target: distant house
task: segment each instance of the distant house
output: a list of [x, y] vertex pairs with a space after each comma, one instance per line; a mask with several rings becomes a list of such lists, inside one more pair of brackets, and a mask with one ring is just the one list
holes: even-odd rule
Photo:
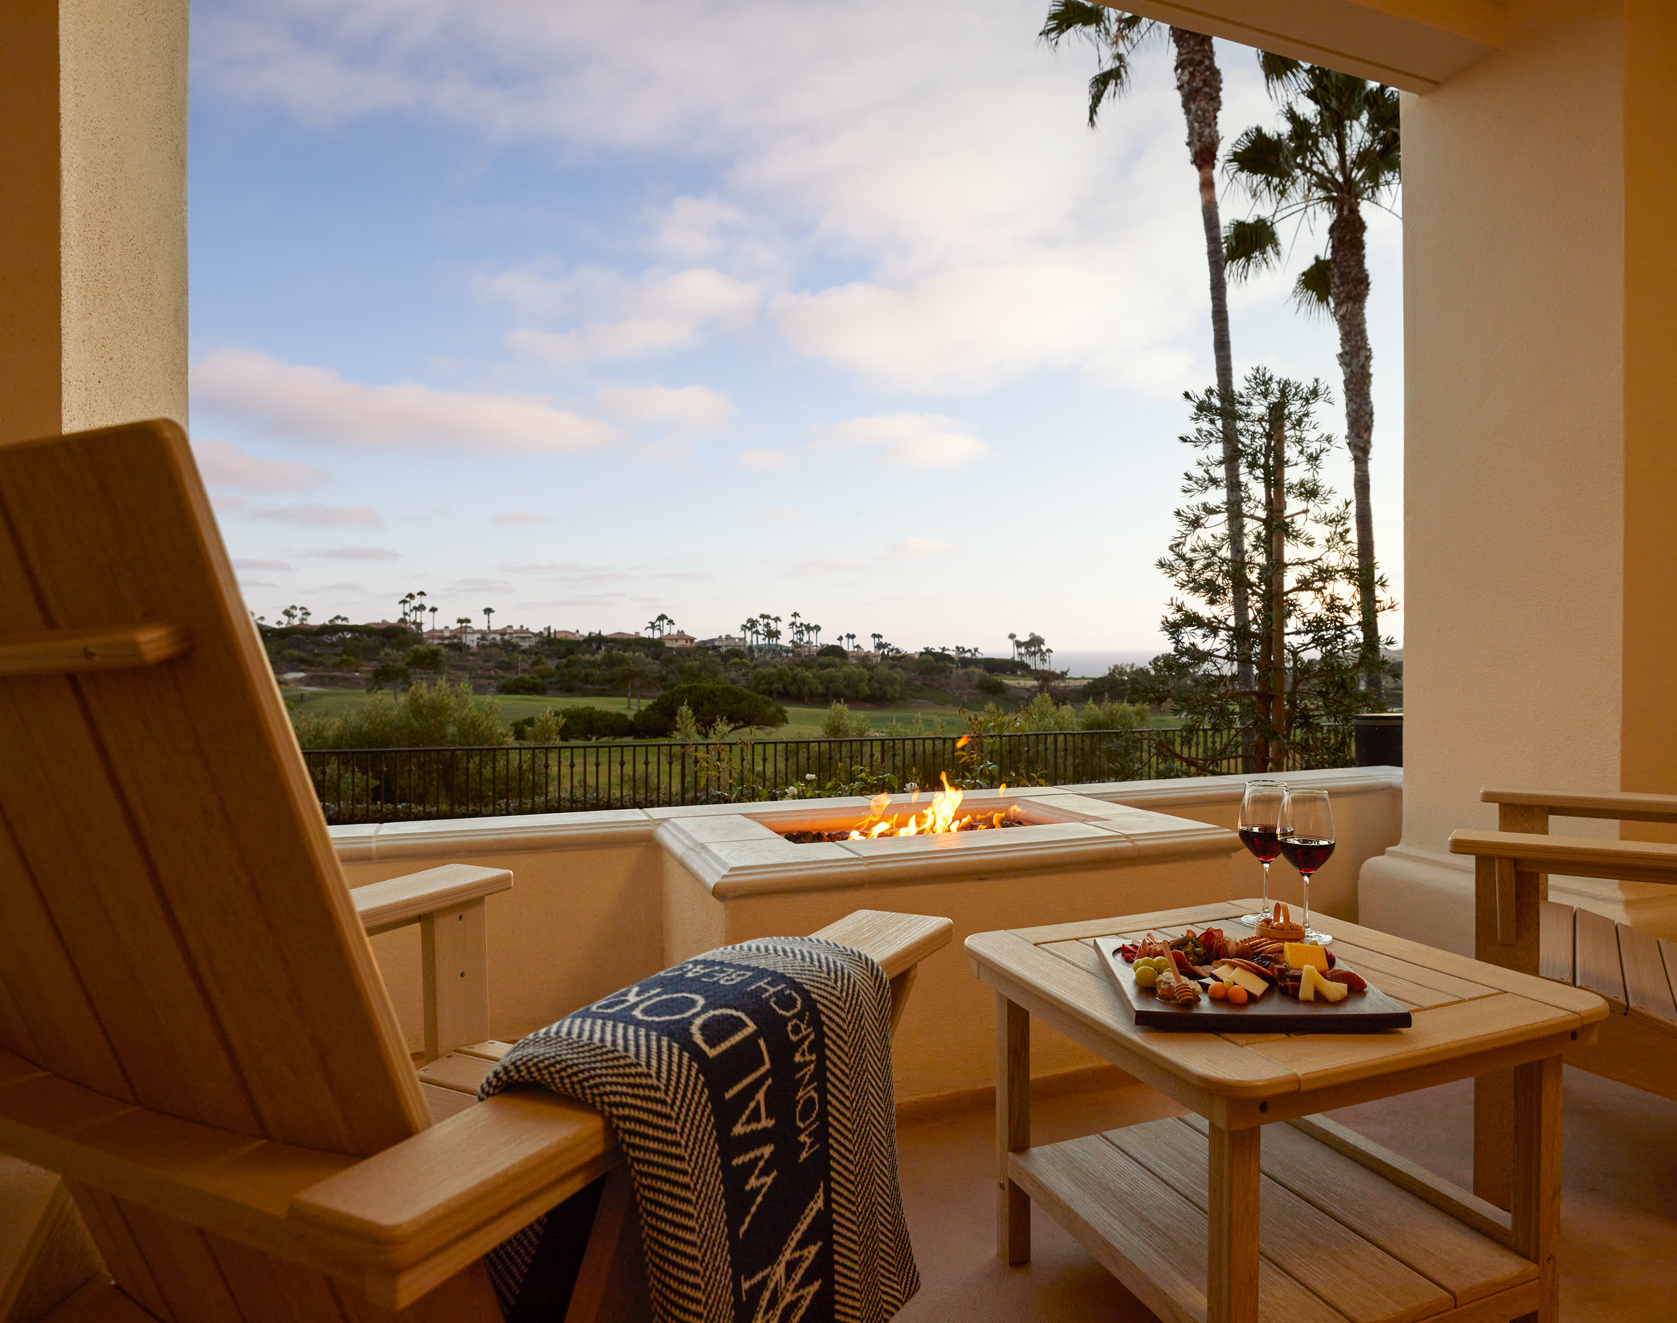
[[615, 632], [604, 636], [608, 639], [615, 640], [637, 640], [642, 638], [643, 636], [637, 632]]
[[692, 635], [684, 631], [674, 630], [661, 635], [664, 646], [678, 648], [690, 648], [695, 646], [697, 641]]
[[699, 641], [702, 646], [724, 649], [745, 649], [746, 641], [743, 637], [724, 635]]

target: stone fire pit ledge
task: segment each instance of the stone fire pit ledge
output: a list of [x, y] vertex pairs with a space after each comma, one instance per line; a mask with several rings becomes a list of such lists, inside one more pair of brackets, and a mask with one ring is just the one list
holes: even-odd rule
[[[964, 879], [977, 880], [1003, 874], [1151, 864], [1194, 859], [1226, 859], [1241, 846], [1234, 831], [1151, 811], [1104, 802], [1055, 788], [968, 792], [961, 809], [981, 814], [1010, 809], [1027, 821], [1024, 827], [948, 834], [800, 844], [787, 841], [781, 832], [804, 829], [836, 830], [859, 823], [870, 807], [866, 798], [712, 806], [704, 814], [680, 809], [646, 811], [656, 823], [656, 838], [670, 858], [718, 899]], [[923, 810], [928, 800], [922, 795], [916, 807]]]

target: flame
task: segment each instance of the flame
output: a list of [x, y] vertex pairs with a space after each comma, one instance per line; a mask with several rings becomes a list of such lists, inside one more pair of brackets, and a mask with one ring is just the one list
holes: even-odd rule
[[[849, 839], [874, 839], [884, 836], [913, 836], [925, 834], [946, 834], [964, 830], [982, 830], [1002, 827], [1009, 811], [1003, 810], [986, 815], [968, 814], [960, 817], [959, 809], [964, 797], [962, 789], [950, 786], [946, 774], [940, 774], [944, 790], [933, 793], [930, 805], [922, 814], [911, 813], [900, 824], [888, 815], [892, 801], [890, 795], [882, 794], [871, 800], [869, 815], [849, 835]], [[916, 796], [909, 801], [913, 806]]]

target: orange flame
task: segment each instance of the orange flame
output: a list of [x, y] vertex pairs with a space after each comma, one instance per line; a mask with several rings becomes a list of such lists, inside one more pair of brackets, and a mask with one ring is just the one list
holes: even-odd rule
[[849, 839], [874, 839], [884, 836], [912, 836], [926, 834], [945, 834], [959, 831], [1000, 828], [1008, 814], [1005, 810], [981, 816], [970, 813], [961, 817], [958, 812], [964, 797], [962, 789], [949, 786], [946, 773], [941, 775], [944, 790], [934, 793], [929, 808], [923, 813], [910, 815], [900, 824], [888, 815], [892, 800], [889, 795], [881, 794], [871, 801], [869, 814], [859, 826], [850, 832]]

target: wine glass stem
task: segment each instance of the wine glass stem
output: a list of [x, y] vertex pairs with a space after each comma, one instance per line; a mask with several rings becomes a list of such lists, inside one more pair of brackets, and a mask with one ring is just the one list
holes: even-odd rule
[[1262, 883], [1262, 904], [1260, 913], [1267, 913], [1270, 907], [1268, 896], [1268, 878], [1270, 866], [1269, 861], [1262, 861], [1263, 878]]
[[1305, 940], [1309, 940], [1309, 934], [1311, 929], [1309, 896], [1311, 873], [1302, 873], [1303, 895], [1303, 908], [1304, 912], [1303, 923], [1305, 931]]

